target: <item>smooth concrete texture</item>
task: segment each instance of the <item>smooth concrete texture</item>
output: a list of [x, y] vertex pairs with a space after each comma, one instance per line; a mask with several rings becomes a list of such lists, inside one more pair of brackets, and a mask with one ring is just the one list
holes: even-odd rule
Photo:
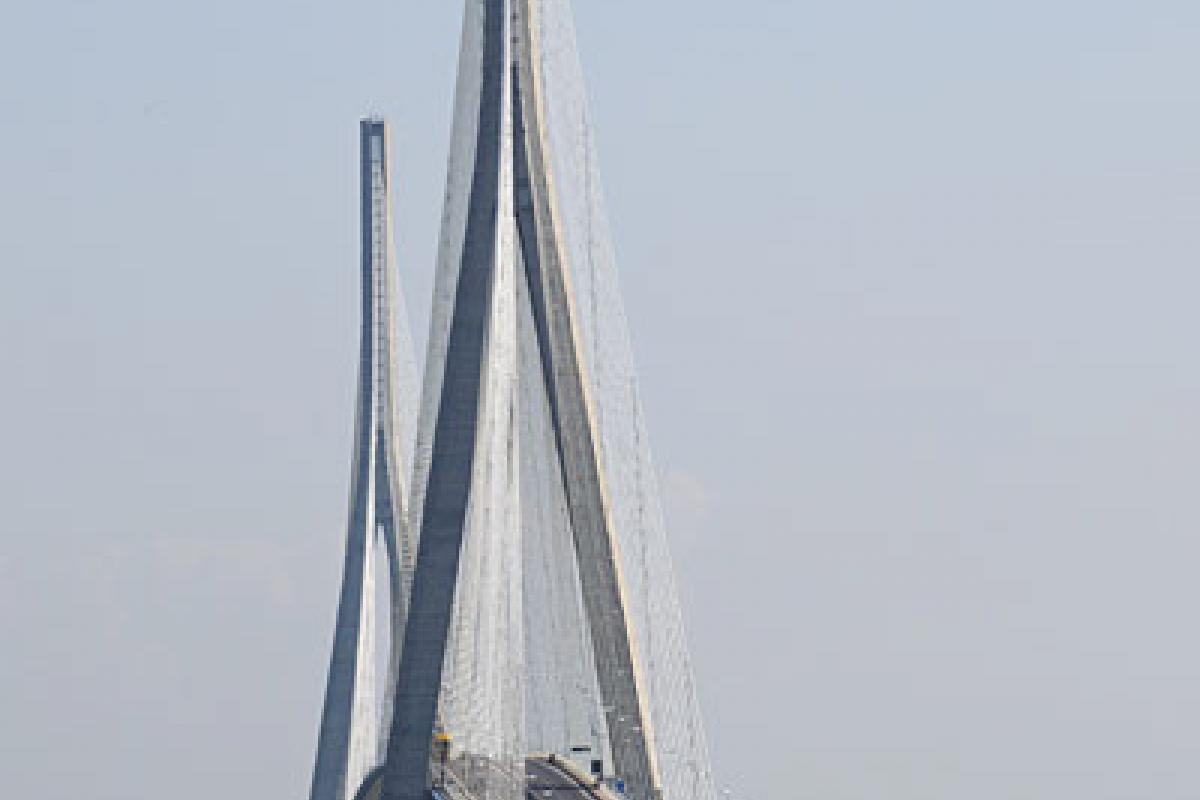
[[[505, 237], [504, 226], [511, 226], [511, 179], [503, 180], [504, 162], [511, 162], [511, 123], [508, 113], [508, 3], [504, 0], [468, 0], [465, 23], [463, 66], [471, 73], [460, 78], [459, 113], [474, 116], [475, 143], [461, 141], [474, 156], [469, 175], [465, 227], [447, 232], [450, 238], [462, 236], [453, 251], [461, 260], [444, 267], [453, 282], [453, 301], [446, 310], [445, 348], [443, 357], [429, 356], [426, 369], [438, 377], [426, 383], [426, 402], [435, 404], [431, 428], [419, 431], [419, 452], [429, 451], [428, 461], [418, 461], [419, 542], [409, 616], [399, 668], [393, 726], [389, 738], [383, 788], [383, 800], [424, 800], [428, 792], [430, 751], [443, 685], [443, 668], [450, 646], [454, 608], [474, 581], [459, 578], [465, 539], [499, 535], [493, 512], [502, 516], [504, 510], [489, 502], [485, 490], [494, 427], [511, 421], [504, 385], [513, 378], [498, 351], [505, 349], [503, 320], [495, 313], [506, 283], [512, 293], [512, 257], [511, 233]], [[480, 601], [493, 608], [504, 601], [494, 592]], [[491, 704], [474, 710], [484, 718], [498, 716]], [[488, 400], [498, 400], [505, 412], [497, 415]], [[450, 170], [456, 170], [471, 162], [454, 160]], [[515, 321], [509, 316], [509, 337], [515, 337]], [[481, 658], [472, 647], [471, 670]], [[501, 443], [512, 438], [499, 431]], [[454, 732], [469, 738], [468, 729]], [[478, 663], [480, 672], [491, 664]]]

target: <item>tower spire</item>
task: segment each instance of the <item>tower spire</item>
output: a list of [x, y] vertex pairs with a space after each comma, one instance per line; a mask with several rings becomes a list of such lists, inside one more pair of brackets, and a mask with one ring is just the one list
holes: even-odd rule
[[[360, 122], [361, 292], [361, 330], [351, 487], [343, 577], [310, 800], [352, 800], [369, 772], [378, 765], [382, 750], [381, 730], [388, 729], [402, 631], [406, 617], [413, 548], [407, 522], [408, 452], [411, 445], [415, 379], [403, 305], [395, 272], [390, 181], [390, 140], [388, 123], [375, 117]], [[376, 641], [376, 577], [382, 554], [388, 588], [390, 643], [389, 668], [383, 682], [383, 704], [376, 668], [380, 643]]]

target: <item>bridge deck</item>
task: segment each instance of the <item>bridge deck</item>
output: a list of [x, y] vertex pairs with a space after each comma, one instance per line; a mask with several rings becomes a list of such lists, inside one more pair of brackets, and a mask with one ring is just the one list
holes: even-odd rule
[[[618, 800], [605, 786], [592, 786], [586, 776], [552, 756], [531, 756], [525, 761], [526, 795], [527, 800]], [[447, 785], [435, 787], [432, 791], [433, 800], [474, 800], [449, 771]], [[381, 800], [382, 794], [383, 772], [377, 768], [368, 778], [361, 790], [356, 796], [356, 800]], [[434, 775], [439, 774], [435, 766]]]
[[549, 760], [541, 758], [531, 758], [526, 760], [526, 772], [527, 784], [526, 793], [528, 800], [608, 800], [593, 788], [583, 785], [579, 779]]

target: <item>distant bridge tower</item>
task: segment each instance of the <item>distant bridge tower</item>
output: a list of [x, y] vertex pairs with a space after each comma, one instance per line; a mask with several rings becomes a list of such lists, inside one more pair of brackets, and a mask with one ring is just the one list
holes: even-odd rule
[[[360, 124], [361, 230], [361, 332], [351, 488], [343, 578], [310, 800], [351, 800], [381, 757], [381, 734], [391, 716], [380, 713], [391, 708], [414, 553], [407, 518], [407, 498], [416, 397], [416, 380], [410, 339], [395, 269], [392, 224], [389, 129], [383, 120], [367, 119]], [[390, 664], [381, 703], [377, 687], [376, 597], [375, 578], [381, 553], [385, 558], [391, 621]]]
[[[409, 446], [389, 358], [395, 303], [387, 237], [386, 152], [364, 122], [364, 307], [355, 475], [347, 561], [312, 800], [424, 800], [432, 793], [458, 800], [522, 800], [528, 776], [577, 781], [580, 796], [601, 797], [580, 774], [595, 767], [633, 800], [714, 800], [715, 795], [608, 231], [568, 0], [467, 0], [434, 296], [410, 488], [400, 463]], [[393, 607], [390, 720], [378, 716], [371, 669], [372, 535], [386, 544]]]

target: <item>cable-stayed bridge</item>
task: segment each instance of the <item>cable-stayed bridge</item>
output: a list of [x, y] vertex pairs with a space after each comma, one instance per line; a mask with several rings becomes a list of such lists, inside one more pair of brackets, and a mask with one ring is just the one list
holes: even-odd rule
[[[467, 0], [431, 324], [420, 398], [394, 264], [388, 130], [380, 119], [361, 123], [362, 327], [352, 483], [345, 566], [310, 800], [516, 800], [525, 796], [645, 800], [711, 800], [715, 796], [625, 322], [568, 0]], [[386, 576], [388, 643], [376, 641], [376, 577]]]

